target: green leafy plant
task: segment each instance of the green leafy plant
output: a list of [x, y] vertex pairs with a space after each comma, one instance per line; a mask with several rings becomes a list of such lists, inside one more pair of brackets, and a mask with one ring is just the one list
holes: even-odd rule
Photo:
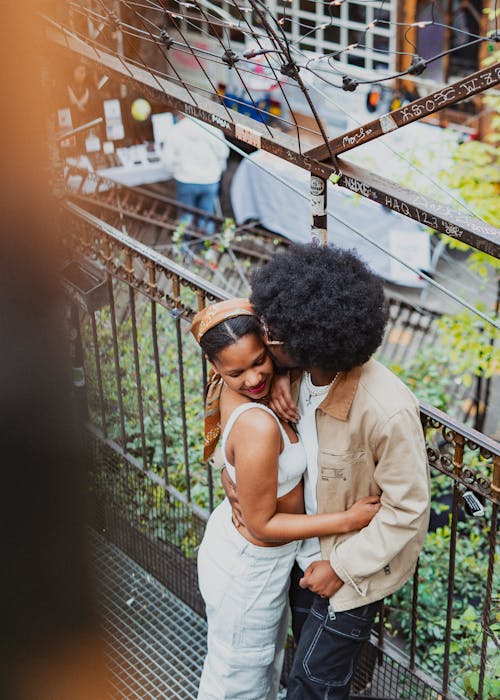
[[391, 365], [390, 368], [404, 381], [420, 400], [424, 401], [443, 411], [451, 413], [461, 409], [460, 405], [464, 398], [463, 388], [470, 389], [475, 377], [491, 377], [500, 368], [500, 331], [492, 327], [485, 329], [483, 320], [466, 310], [458, 314], [443, 316], [438, 320], [436, 337], [432, 345], [427, 345], [414, 356], [408, 365]]
[[[488, 563], [488, 555], [485, 548], [488, 532], [486, 526], [468, 521], [460, 523], [455, 566], [453, 617], [451, 624], [450, 653], [450, 663], [452, 683], [456, 691], [463, 693], [469, 698], [475, 698], [480, 660], [479, 651], [483, 633], [482, 620], [482, 607]], [[433, 677], [441, 674], [445, 647], [446, 613], [444, 603], [448, 595], [448, 577], [451, 528], [447, 525], [429, 533], [420, 558], [418, 575], [419, 615], [417, 620], [416, 637], [417, 665]], [[388, 621], [387, 625], [390, 633], [398, 637], [408, 652], [411, 624], [412, 583], [409, 583], [387, 601]], [[498, 633], [500, 629], [500, 611], [497, 598], [494, 603], [489, 625], [490, 639], [488, 643], [484, 700], [494, 700], [499, 697]], [[493, 583], [493, 591], [499, 591], [500, 577], [498, 567]]]
[[[439, 172], [439, 177], [442, 182], [455, 191], [473, 210], [481, 218], [494, 226], [499, 226], [500, 217], [500, 98], [496, 92], [482, 96], [483, 105], [488, 114], [490, 128], [488, 134], [481, 140], [466, 141], [455, 150], [452, 166]], [[479, 251], [474, 251], [461, 241], [445, 236], [446, 243], [452, 248], [471, 251], [468, 265], [484, 279], [491, 272], [496, 275], [500, 269], [500, 260]], [[491, 44], [491, 50], [488, 56], [483, 62], [483, 67], [491, 66], [500, 60], [500, 51]], [[494, 11], [486, 10], [492, 21]]]

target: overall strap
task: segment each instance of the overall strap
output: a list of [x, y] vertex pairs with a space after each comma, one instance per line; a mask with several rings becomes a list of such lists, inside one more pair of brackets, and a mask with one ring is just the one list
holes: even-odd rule
[[222, 439], [221, 446], [225, 461], [228, 463], [225, 451], [226, 443], [230, 432], [237, 418], [246, 411], [253, 408], [257, 408], [265, 411], [271, 415], [277, 422], [283, 438], [286, 447], [291, 443], [291, 441], [275, 413], [268, 407], [262, 404], [255, 402], [249, 402], [240, 405], [233, 411], [228, 420], [224, 429]]

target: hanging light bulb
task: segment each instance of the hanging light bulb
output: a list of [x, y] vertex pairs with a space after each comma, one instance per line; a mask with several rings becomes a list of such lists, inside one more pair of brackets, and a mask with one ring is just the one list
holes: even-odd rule
[[152, 110], [150, 103], [146, 99], [142, 98], [137, 98], [132, 102], [131, 109], [131, 113], [133, 117], [136, 121], [143, 122], [147, 120], [151, 114]]

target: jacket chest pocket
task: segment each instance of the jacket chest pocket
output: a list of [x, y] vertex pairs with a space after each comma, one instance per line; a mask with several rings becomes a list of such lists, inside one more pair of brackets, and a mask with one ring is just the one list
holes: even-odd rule
[[367, 460], [365, 450], [360, 450], [341, 452], [330, 450], [319, 450], [318, 462], [319, 480], [324, 481], [337, 482], [339, 483], [353, 480], [353, 472], [365, 471], [364, 469]]

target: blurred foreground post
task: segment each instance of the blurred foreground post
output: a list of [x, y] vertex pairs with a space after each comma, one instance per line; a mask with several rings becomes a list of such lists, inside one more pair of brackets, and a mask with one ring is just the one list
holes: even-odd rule
[[2, 534], [0, 592], [0, 696], [8, 700], [95, 700], [105, 696], [102, 656], [88, 560], [85, 515], [86, 488], [84, 456], [72, 405], [71, 378], [62, 321], [62, 307], [57, 279], [56, 213], [48, 188], [47, 128], [51, 105], [44, 73], [51, 58], [39, 37], [37, 12], [52, 4], [28, 0], [22, 3], [3, 3], [0, 44], [1, 66], [0, 151], [1, 161], [0, 192], [2, 219], [0, 246], [0, 448], [2, 471], [0, 530]]

